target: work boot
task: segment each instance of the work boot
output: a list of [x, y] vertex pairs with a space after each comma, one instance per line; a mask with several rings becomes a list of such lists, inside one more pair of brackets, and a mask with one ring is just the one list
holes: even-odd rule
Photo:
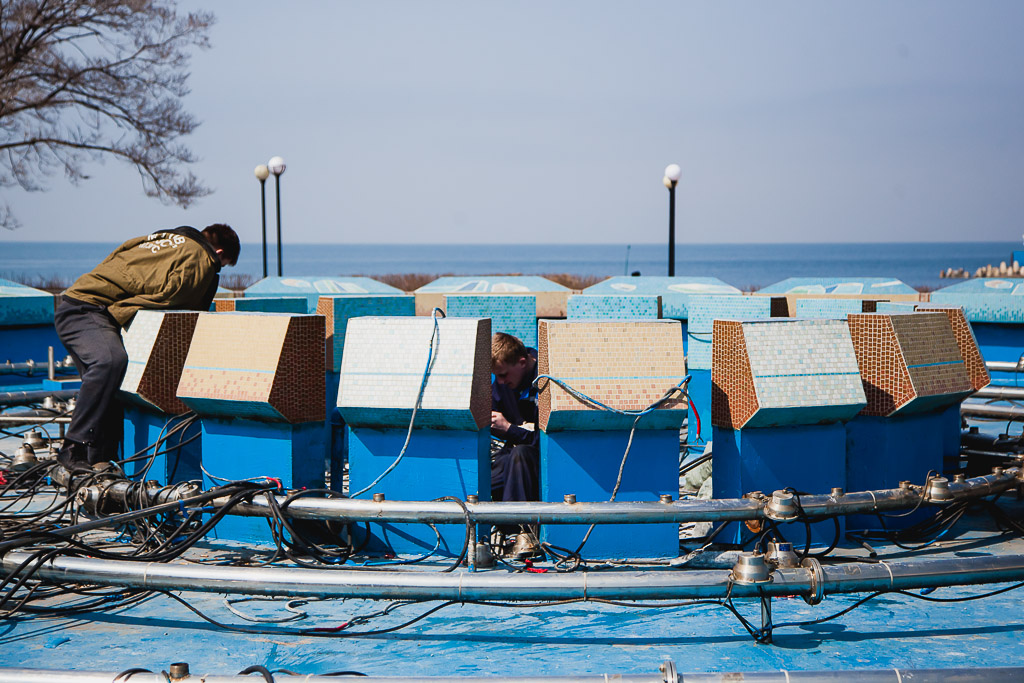
[[85, 444], [65, 439], [65, 440], [57, 456], [58, 463], [66, 470], [71, 473], [77, 470], [90, 470], [90, 465], [87, 453], [87, 447]]

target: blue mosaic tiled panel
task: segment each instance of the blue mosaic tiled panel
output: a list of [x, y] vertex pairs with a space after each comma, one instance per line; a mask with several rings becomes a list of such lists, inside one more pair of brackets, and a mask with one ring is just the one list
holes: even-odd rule
[[932, 292], [930, 296], [930, 303], [948, 307], [962, 307], [969, 322], [1015, 323], [1024, 323], [1024, 281], [998, 278], [975, 278]]
[[916, 311], [925, 304], [910, 302], [891, 302], [879, 301], [876, 305], [876, 313], [908, 313]]
[[29, 287], [4, 279], [0, 279], [0, 326], [19, 326], [45, 324], [53, 324], [55, 296], [46, 292]]
[[307, 308], [305, 313], [311, 313], [315, 311], [320, 296], [329, 295], [343, 295], [347, 294], [362, 295], [374, 293], [385, 294], [402, 294], [401, 290], [368, 277], [347, 277], [310, 275], [295, 277], [267, 277], [255, 283], [245, 290], [245, 297], [274, 297], [305, 296], [307, 300]]
[[499, 332], [513, 335], [522, 341], [527, 347], [537, 348], [537, 334], [536, 295], [481, 295], [477, 294], [459, 295], [447, 294], [445, 298], [445, 313], [450, 317], [487, 317], [491, 319], [491, 334]]
[[307, 297], [242, 297], [234, 300], [235, 311], [242, 312], [260, 312], [291, 313], [308, 314]]
[[657, 295], [602, 295], [585, 294], [569, 296], [567, 318], [572, 319], [656, 319], [661, 318], [661, 297]]
[[490, 380], [491, 360], [491, 320], [484, 318], [441, 318], [437, 320], [437, 333], [431, 357], [431, 339], [435, 332], [435, 322], [429, 317], [364, 317], [350, 319], [347, 327], [337, 406], [346, 424], [355, 427], [407, 427], [422, 386], [428, 358], [432, 358], [430, 370], [415, 419], [415, 427], [475, 431], [489, 427], [491, 408]]
[[897, 279], [891, 278], [867, 277], [849, 277], [845, 278], [825, 277], [795, 277], [770, 285], [758, 290], [760, 293], [851, 294], [918, 294], [916, 290]]
[[737, 320], [768, 319], [771, 313], [771, 298], [736, 295], [698, 295], [691, 298], [689, 305], [690, 315], [687, 332], [689, 339], [687, 362], [689, 369], [710, 370], [712, 366], [712, 324], [714, 319], [733, 319]]
[[796, 318], [820, 318], [845, 319], [849, 313], [861, 313], [863, 309], [863, 302], [858, 299], [798, 299], [796, 303]]
[[747, 321], [742, 324], [755, 392], [759, 408], [744, 426], [751, 427], [816, 423], [853, 418], [866, 404], [857, 359], [846, 321], [823, 319], [798, 320]]
[[491, 275], [489, 276], [447, 276], [441, 277], [417, 289], [416, 293], [468, 294], [495, 293], [523, 293], [551, 291], [571, 291], [566, 287], [540, 276], [515, 276]]
[[340, 372], [348, 320], [356, 317], [377, 316], [415, 316], [415, 296], [406, 294], [372, 294], [361, 296], [352, 295], [321, 297], [315, 312], [326, 317], [327, 331], [328, 359], [329, 369], [333, 372]]
[[662, 297], [662, 317], [686, 320], [689, 316], [689, 304], [695, 295], [726, 294], [741, 294], [740, 290], [715, 277], [685, 276], [639, 276], [635, 277], [615, 276], [585, 289], [584, 293], [590, 295], [658, 295]]

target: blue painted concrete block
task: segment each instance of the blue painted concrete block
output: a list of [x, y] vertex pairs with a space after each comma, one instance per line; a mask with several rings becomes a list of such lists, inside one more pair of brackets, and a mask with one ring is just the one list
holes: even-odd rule
[[[1024, 353], [1024, 324], [1014, 324], [978, 322], [971, 321], [971, 326], [976, 338], [981, 355], [987, 361], [1004, 361], [1016, 363]], [[991, 372], [992, 385], [1015, 386], [1020, 382], [1016, 373], [1007, 373]]]
[[[690, 407], [688, 413], [688, 443], [693, 444], [700, 442], [706, 443], [712, 439], [711, 408], [712, 382], [710, 369], [689, 369], [691, 379], [688, 385], [688, 393], [690, 401]], [[696, 428], [699, 422], [700, 428]]]
[[[371, 490], [358, 497], [366, 500], [376, 493], [383, 493], [388, 500], [427, 501], [444, 496], [454, 496], [464, 500], [469, 495], [478, 495], [480, 500], [490, 500], [490, 430], [468, 431], [417, 429], [413, 433], [401, 462]], [[356, 493], [371, 483], [391, 466], [400, 453], [408, 430], [396, 428], [379, 429], [347, 426], [349, 473], [349, 492]], [[392, 552], [400, 554], [419, 554], [429, 552], [439, 541], [431, 526], [423, 524], [373, 524], [366, 549], [372, 552]], [[466, 531], [463, 525], [435, 525], [441, 537], [438, 554], [455, 556], [462, 552]]]
[[[324, 488], [325, 427], [323, 422], [309, 422], [298, 424], [272, 423], [236, 418], [202, 417], [202, 447], [204, 467], [209, 474], [221, 479], [236, 480], [266, 477], [279, 479], [285, 489]], [[226, 516], [215, 528], [214, 533], [219, 538], [245, 542], [269, 542], [270, 534], [266, 519], [235, 516]], [[204, 474], [204, 489], [224, 483]]]
[[332, 372], [326, 372], [325, 377], [327, 414], [325, 424], [326, 433], [325, 438], [328, 445], [326, 470], [330, 477], [330, 489], [343, 493], [342, 487], [346, 457], [346, 436], [345, 423], [336, 405], [340, 380], [340, 373]]
[[[826, 425], [814, 425], [734, 430], [717, 426], [713, 427], [713, 492], [715, 498], [738, 498], [751, 491], [761, 491], [767, 495], [788, 487], [811, 494], [828, 494], [833, 487], [846, 487], [846, 431], [842, 422]], [[835, 524], [829, 520], [812, 524], [812, 542], [828, 545], [835, 535]], [[741, 523], [731, 523], [717, 538], [724, 542], [742, 542], [753, 534]], [[806, 541], [804, 523], [779, 524], [785, 538], [801, 548]], [[843, 534], [843, 521], [840, 517], [840, 534]]]
[[179, 424], [181, 420], [175, 420], [167, 427], [172, 416], [131, 403], [126, 403], [124, 407], [124, 434], [121, 459], [131, 458], [162, 438], [166, 437], [164, 444], [154, 452], [151, 448], [139, 458], [123, 465], [126, 474], [133, 476], [146, 469], [143, 480], [155, 480], [164, 485], [203, 478], [201, 469], [202, 453], [201, 424], [196, 422], [167, 436], [167, 432]]
[[[571, 492], [579, 502], [609, 501], [629, 437], [629, 430], [598, 432], [541, 432], [540, 496], [542, 501], [559, 502]], [[678, 497], [679, 440], [677, 430], [636, 430], [624, 470], [616, 501], [656, 501], [663, 493]], [[587, 559], [675, 557], [679, 554], [678, 524], [645, 524], [641, 525], [596, 525], [581, 553]], [[562, 525], [548, 524], [541, 527], [541, 540], [574, 551], [587, 533], [588, 525]]]
[[14, 375], [0, 375], [0, 385], [31, 383], [46, 378], [47, 372], [48, 346], [54, 346], [55, 360], [63, 360], [67, 353], [60, 341], [53, 325], [51, 311], [49, 323], [17, 327], [0, 327], [0, 364], [8, 362], [21, 363], [31, 360], [36, 362], [38, 367], [32, 374], [33, 379], [28, 379], [24, 376]]

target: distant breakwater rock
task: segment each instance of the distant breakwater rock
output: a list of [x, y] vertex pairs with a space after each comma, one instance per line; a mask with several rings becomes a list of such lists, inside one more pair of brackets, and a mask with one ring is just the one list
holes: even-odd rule
[[[1003, 277], [1011, 278], [1016, 277], [1024, 277], [1024, 271], [1016, 259], [1010, 266], [1004, 261], [997, 266], [991, 264], [980, 267], [974, 272], [973, 277], [980, 278]], [[965, 279], [972, 277], [970, 273], [963, 268], [948, 268], [944, 271], [940, 271], [940, 278]]]

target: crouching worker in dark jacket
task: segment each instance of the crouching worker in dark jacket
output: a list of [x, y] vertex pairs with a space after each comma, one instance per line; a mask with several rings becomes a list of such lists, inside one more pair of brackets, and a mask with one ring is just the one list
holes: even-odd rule
[[505, 442], [501, 449], [493, 456], [491, 479], [492, 501], [524, 501], [537, 500], [539, 496], [539, 446], [537, 390], [533, 383], [537, 376], [537, 351], [528, 348], [515, 336], [497, 332], [492, 339], [492, 371], [495, 377], [492, 387], [492, 409], [491, 434]]
[[136, 312], [142, 309], [208, 311], [216, 291], [222, 266], [236, 264], [240, 249], [239, 238], [228, 225], [214, 224], [201, 231], [185, 226], [132, 239], [121, 245], [93, 270], [82, 276], [59, 297], [55, 315], [55, 327], [61, 341], [73, 359], [81, 375], [82, 382], [73, 416], [58, 456], [59, 462], [68, 472], [115, 459], [122, 432], [123, 413], [116, 396], [129, 362], [120, 331], [129, 326]]

